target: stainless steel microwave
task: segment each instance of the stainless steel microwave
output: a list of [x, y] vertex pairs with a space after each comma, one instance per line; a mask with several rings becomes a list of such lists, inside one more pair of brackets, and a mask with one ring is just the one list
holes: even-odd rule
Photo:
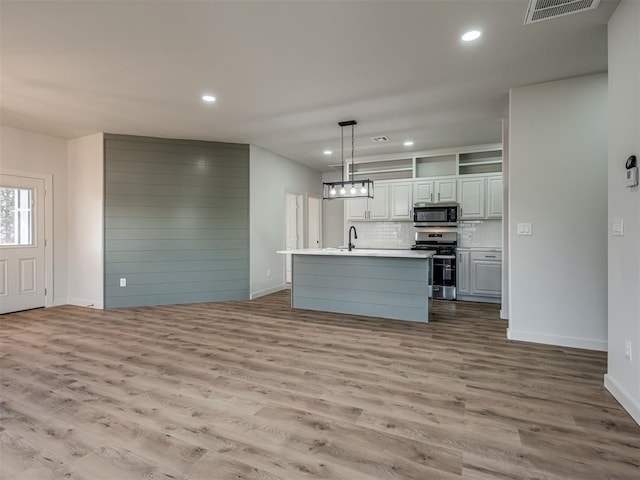
[[458, 204], [454, 203], [435, 203], [420, 202], [414, 204], [413, 215], [414, 226], [420, 227], [435, 226], [457, 226], [458, 218]]

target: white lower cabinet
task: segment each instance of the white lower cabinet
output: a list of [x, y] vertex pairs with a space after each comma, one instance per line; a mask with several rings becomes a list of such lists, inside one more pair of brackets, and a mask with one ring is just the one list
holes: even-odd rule
[[500, 298], [502, 291], [502, 283], [501, 279], [502, 273], [502, 260], [500, 251], [475, 250], [471, 249], [469, 250], [459, 249], [457, 253], [458, 257], [457, 274], [457, 295], [464, 297], [470, 297], [468, 299], [481, 301], [482, 298]]
[[501, 296], [502, 287], [501, 282], [502, 269], [501, 264], [501, 252], [490, 252], [470, 251], [470, 291], [471, 295], [491, 296]]
[[460, 251], [457, 253], [458, 259], [458, 263], [456, 275], [457, 277], [457, 295], [466, 295], [470, 294], [469, 281], [469, 261], [470, 251]]

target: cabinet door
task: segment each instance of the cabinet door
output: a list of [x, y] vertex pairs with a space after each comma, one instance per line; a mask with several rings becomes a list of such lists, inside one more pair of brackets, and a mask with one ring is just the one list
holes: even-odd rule
[[484, 254], [476, 254], [472, 252], [471, 257], [471, 270], [470, 274], [471, 278], [470, 282], [471, 292], [472, 295], [480, 295], [485, 296], [500, 297], [502, 288], [501, 281], [502, 270], [501, 261], [486, 259]]
[[458, 251], [458, 260], [457, 283], [457, 294], [470, 294], [469, 279], [469, 260], [470, 252], [466, 251]]
[[347, 220], [365, 220], [367, 217], [368, 209], [368, 205], [367, 198], [355, 198], [351, 199], [344, 199], [346, 216]]
[[368, 219], [373, 220], [389, 220], [389, 184], [383, 184], [379, 183], [374, 185], [374, 198], [368, 201], [369, 208]]
[[457, 179], [448, 179], [446, 180], [439, 180], [435, 181], [435, 196], [438, 202], [457, 202]]
[[503, 210], [503, 180], [502, 176], [496, 176], [487, 178], [487, 218], [502, 218]]
[[484, 218], [485, 212], [485, 177], [476, 178], [467, 178], [459, 180], [459, 191], [458, 200], [460, 204], [461, 213], [460, 217], [462, 220], [469, 219], [480, 219]]
[[434, 202], [434, 181], [419, 181], [414, 183], [413, 189], [414, 193], [414, 202]]
[[410, 182], [397, 183], [391, 184], [391, 220], [412, 220], [412, 185]]

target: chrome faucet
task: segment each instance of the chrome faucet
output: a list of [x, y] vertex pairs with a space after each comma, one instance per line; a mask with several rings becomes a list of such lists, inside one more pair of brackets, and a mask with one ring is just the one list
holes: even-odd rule
[[351, 226], [349, 229], [348, 236], [349, 236], [348, 245], [348, 251], [352, 251], [353, 248], [355, 248], [355, 246], [352, 242], [351, 237], [351, 233], [353, 229], [354, 237], [354, 239], [357, 239], [357, 232], [355, 226]]

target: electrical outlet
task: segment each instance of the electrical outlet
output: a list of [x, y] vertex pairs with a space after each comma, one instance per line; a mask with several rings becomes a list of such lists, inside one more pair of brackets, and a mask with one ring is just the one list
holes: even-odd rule
[[120, 278], [120, 287], [126, 287], [126, 278]]
[[625, 340], [625, 358], [630, 361], [632, 361], [632, 344], [630, 340]]
[[271, 277], [271, 272], [269, 268], [268, 268], [266, 272], [267, 276], [267, 277]]

